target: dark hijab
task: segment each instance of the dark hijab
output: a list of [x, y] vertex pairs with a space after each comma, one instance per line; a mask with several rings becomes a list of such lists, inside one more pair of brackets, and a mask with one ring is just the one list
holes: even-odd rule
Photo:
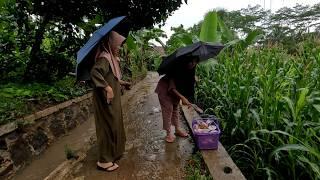
[[185, 57], [189, 59], [182, 61], [184, 63], [178, 64], [180, 65], [175, 67], [179, 67], [167, 74], [171, 79], [172, 77], [174, 81], [176, 86], [177, 91], [187, 98], [190, 102], [194, 102], [195, 86], [195, 67], [191, 69], [188, 69], [188, 63], [194, 59], [193, 57]]

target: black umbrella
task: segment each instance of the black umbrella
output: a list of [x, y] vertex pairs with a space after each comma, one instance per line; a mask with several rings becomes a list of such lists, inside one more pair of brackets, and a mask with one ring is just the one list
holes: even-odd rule
[[176, 68], [177, 64], [179, 67], [179, 63], [182, 62], [187, 59], [186, 56], [190, 56], [197, 57], [201, 63], [201, 61], [204, 61], [214, 57], [218, 55], [220, 51], [224, 48], [224, 46], [220, 44], [213, 44], [205, 42], [201, 42], [194, 43], [190, 45], [180, 48], [170, 55], [166, 57], [164, 57], [162, 62], [159, 68], [158, 67], [158, 72], [161, 76], [161, 74], [165, 74], [169, 71]]

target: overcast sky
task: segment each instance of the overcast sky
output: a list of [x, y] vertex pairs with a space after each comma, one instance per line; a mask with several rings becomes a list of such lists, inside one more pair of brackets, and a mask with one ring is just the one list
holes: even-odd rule
[[162, 29], [170, 36], [171, 32], [170, 28], [179, 26], [181, 23], [185, 27], [189, 27], [193, 25], [202, 20], [206, 12], [213, 9], [220, 8], [231, 10], [236, 10], [250, 6], [248, 5], [254, 6], [259, 4], [267, 9], [271, 9], [273, 11], [283, 7], [292, 7], [297, 4], [309, 5], [313, 5], [320, 2], [320, 0], [188, 0], [188, 4], [184, 4], [177, 10], [173, 14], [173, 15], [168, 18], [165, 25]]

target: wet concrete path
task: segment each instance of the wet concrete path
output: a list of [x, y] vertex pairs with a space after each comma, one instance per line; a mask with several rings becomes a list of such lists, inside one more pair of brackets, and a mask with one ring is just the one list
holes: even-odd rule
[[[136, 179], [141, 180], [148, 179], [156, 179], [177, 180], [185, 178], [184, 168], [187, 162], [187, 159], [191, 156], [193, 149], [193, 144], [191, 138], [177, 138], [174, 143], [169, 144], [164, 141], [165, 133], [162, 129], [162, 119], [159, 102], [157, 96], [154, 92], [155, 87], [159, 78], [156, 72], [149, 73], [145, 79], [134, 86], [132, 90], [128, 91], [122, 99], [123, 105], [124, 120], [127, 138], [126, 151], [123, 157], [118, 163], [120, 167], [117, 171], [111, 172], [104, 172], [96, 170], [97, 152], [97, 146], [95, 145], [90, 149], [81, 169], [74, 176], [90, 180], [94, 179], [97, 180], [101, 179], [116, 180], [132, 180]], [[183, 119], [181, 123], [182, 128], [188, 129]]]
[[95, 136], [95, 131], [94, 120], [92, 116], [91, 118], [61, 138], [57, 141], [50, 145], [48, 149], [47, 149], [41, 154], [37, 157], [33, 159], [31, 163], [21, 170], [17, 172], [17, 174], [12, 178], [15, 180], [39, 180], [43, 179], [50, 173], [59, 165], [66, 160], [65, 150], [66, 146], [73, 150], [77, 150], [82, 148], [84, 144], [90, 141], [91, 137]]

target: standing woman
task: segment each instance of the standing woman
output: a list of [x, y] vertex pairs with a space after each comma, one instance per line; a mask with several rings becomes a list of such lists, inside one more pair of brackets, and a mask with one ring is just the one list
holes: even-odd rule
[[120, 97], [121, 96], [120, 85], [128, 85], [130, 84], [121, 80], [121, 74], [119, 62], [119, 54], [120, 48], [125, 39], [123, 36], [112, 30], [100, 43], [96, 51], [95, 59], [95, 63], [91, 70], [91, 78], [94, 84], [93, 97], [93, 101], [95, 120], [96, 132], [98, 147], [98, 156], [97, 169], [105, 171], [113, 171], [120, 167], [114, 162], [120, 158], [123, 154], [125, 149], [125, 143], [126, 139], [125, 135]]

